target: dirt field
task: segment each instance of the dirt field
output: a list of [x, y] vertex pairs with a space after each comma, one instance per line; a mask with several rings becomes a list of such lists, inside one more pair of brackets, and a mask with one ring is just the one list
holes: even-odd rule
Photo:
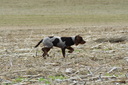
[[[128, 1], [126, 0], [65, 0], [26, 0], [5, 0], [0, 2], [0, 84], [3, 85], [128, 85], [128, 24], [127, 26], [128, 20], [128, 16], [127, 18], [128, 13], [127, 8], [128, 10]], [[49, 53], [50, 56], [43, 60], [41, 48], [44, 46], [42, 45], [35, 49], [33, 48], [38, 42], [38, 41], [47, 36], [55, 35], [56, 36], [74, 36], [80, 34], [87, 43], [82, 45], [72, 47], [76, 50], [71, 54], [66, 51], [66, 58], [62, 58], [61, 50], [58, 48], [53, 48]]]

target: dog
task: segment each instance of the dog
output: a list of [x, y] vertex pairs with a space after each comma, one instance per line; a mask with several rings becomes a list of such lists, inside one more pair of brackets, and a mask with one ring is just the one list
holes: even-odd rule
[[42, 44], [43, 42], [44, 48], [42, 48], [43, 53], [42, 57], [43, 56], [45, 60], [47, 58], [45, 57], [46, 55], [49, 56], [48, 53], [49, 52], [52, 47], [53, 49], [53, 46], [61, 48], [63, 57], [65, 58], [65, 50], [68, 49], [69, 51], [67, 52], [71, 53], [75, 50], [70, 46], [75, 45], [76, 45], [76, 46], [80, 44], [84, 44], [87, 42], [85, 41], [84, 41], [82, 37], [79, 35], [75, 35], [77, 36], [70, 37], [66, 37], [52, 36], [47, 37], [39, 41], [37, 45], [36, 44], [35, 48], [39, 46], [41, 42]]

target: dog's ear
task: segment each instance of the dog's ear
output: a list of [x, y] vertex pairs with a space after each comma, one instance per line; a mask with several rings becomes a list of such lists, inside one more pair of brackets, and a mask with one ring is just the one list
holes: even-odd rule
[[78, 36], [75, 36], [75, 45], [78, 45], [80, 40], [80, 35], [76, 35]]

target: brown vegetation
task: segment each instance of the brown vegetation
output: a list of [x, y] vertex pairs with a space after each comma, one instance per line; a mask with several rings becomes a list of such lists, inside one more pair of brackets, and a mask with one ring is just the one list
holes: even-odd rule
[[[0, 82], [3, 84], [26, 84], [24, 85], [30, 84], [34, 85], [41, 84], [54, 84], [61, 85], [59, 84], [67, 85], [71, 84], [92, 85], [109, 85], [107, 84], [115, 85], [115, 83], [127, 84], [128, 80], [127, 76], [128, 64], [128, 44], [127, 40], [126, 40], [122, 42], [115, 43], [105, 42], [96, 43], [94, 41], [99, 39], [103, 37], [107, 39], [112, 37], [113, 36], [127, 36], [128, 32], [128, 30], [127, 32], [128, 27], [100, 27], [96, 26], [98, 27], [84, 27], [76, 28], [72, 27], [68, 28], [48, 28], [42, 28], [42, 27], [27, 29], [13, 29], [5, 30], [1, 28], [0, 33], [1, 31], [0, 38], [0, 55], [0, 70]], [[67, 54], [65, 59], [63, 59], [61, 53], [60, 49], [56, 48], [54, 48], [50, 52], [50, 57], [49, 57], [45, 60], [40, 56], [42, 55], [41, 50], [40, 50], [42, 46], [41, 46], [37, 49], [33, 49], [33, 48], [38, 41], [44, 37], [51, 35], [64, 36], [73, 36], [77, 34], [79, 34], [83, 36], [83, 38], [88, 42], [84, 45], [77, 46], [79, 47], [74, 46], [75, 50], [72, 54]], [[37, 57], [36, 55], [35, 57], [36, 53], [37, 51]]]

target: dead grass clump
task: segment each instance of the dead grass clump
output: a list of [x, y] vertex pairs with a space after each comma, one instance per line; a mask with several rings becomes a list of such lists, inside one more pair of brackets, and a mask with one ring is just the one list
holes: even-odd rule
[[94, 41], [100, 43], [104, 42], [117, 43], [127, 41], [127, 38], [124, 36], [120, 37], [116, 37], [104, 38], [100, 38]]
[[36, 69], [30, 69], [26, 71], [26, 74], [29, 75], [34, 75], [38, 73], [34, 70]]

